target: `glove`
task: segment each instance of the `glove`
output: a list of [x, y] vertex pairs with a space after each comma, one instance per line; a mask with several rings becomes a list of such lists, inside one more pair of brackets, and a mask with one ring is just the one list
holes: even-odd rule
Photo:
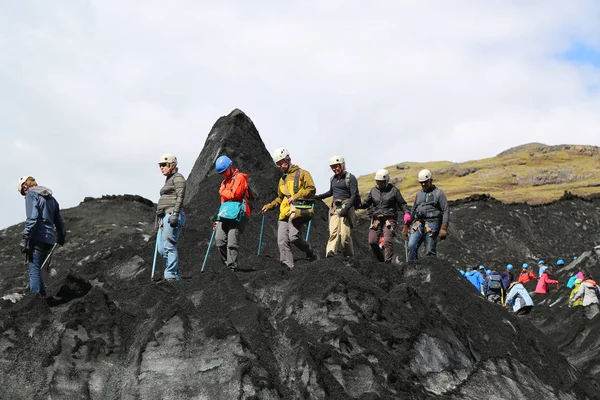
[[160, 219], [161, 219], [165, 216], [165, 212], [164, 209], [157, 209], [156, 212], [157, 217]]
[[404, 219], [404, 224], [406, 224], [410, 223], [412, 219], [410, 213], [406, 212], [404, 215], [403, 221]]
[[214, 221], [212, 227], [213, 225], [213, 230], [216, 230], [218, 225], [218, 221]]
[[173, 212], [170, 216], [168, 220], [171, 227], [174, 228], [178, 226], [179, 218], [179, 213]]
[[30, 247], [29, 246], [29, 236], [24, 234], [22, 237], [22, 238], [19, 245], [22, 253], [30, 253], [31, 251]]
[[442, 226], [438, 234], [438, 238], [441, 240], [445, 239], [447, 235], [447, 228], [446, 226]]
[[406, 240], [408, 239], [409, 225], [404, 225], [402, 231], [402, 236], [404, 240]]
[[57, 239], [57, 243], [61, 246], [63, 246], [65, 243], [65, 237], [58, 237]]
[[348, 214], [348, 208], [344, 207], [342, 208], [340, 209], [342, 210], [340, 210], [338, 215], [341, 217], [346, 217]]

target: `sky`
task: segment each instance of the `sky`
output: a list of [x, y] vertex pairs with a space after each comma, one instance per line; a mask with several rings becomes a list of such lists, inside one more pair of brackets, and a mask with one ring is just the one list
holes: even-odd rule
[[77, 206], [86, 196], [132, 193], [157, 201], [164, 179], [157, 167], [157, 158], [166, 151], [178, 156], [180, 171], [187, 177], [215, 121], [237, 107], [253, 120], [268, 150], [287, 146], [294, 162], [312, 173], [319, 193], [328, 189], [330, 172], [328, 161], [332, 155], [344, 155], [348, 170], [360, 176], [403, 161], [463, 161], [491, 157], [511, 147], [527, 143], [600, 145], [600, 1], [499, 1], [307, 0], [300, 2], [267, 1], [131, 0], [23, 0], [0, 2], [0, 135], [4, 157], [0, 157], [0, 176], [3, 210], [0, 229], [25, 220], [24, 199], [16, 192], [19, 176], [30, 175], [52, 189], [62, 209]]

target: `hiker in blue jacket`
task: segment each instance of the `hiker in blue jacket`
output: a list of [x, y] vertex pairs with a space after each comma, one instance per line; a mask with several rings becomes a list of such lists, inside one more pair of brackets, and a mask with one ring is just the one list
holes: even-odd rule
[[512, 305], [513, 311], [518, 315], [524, 315], [530, 312], [534, 305], [533, 301], [530, 296], [527, 290], [522, 283], [517, 282], [513, 282], [509, 287], [509, 291], [506, 297], [505, 303], [505, 307]]
[[465, 276], [473, 286], [475, 286], [479, 292], [482, 292], [482, 289], [484, 282], [481, 274], [476, 270], [471, 269], [471, 267], [467, 267], [467, 271], [465, 274]]
[[502, 281], [501, 277], [499, 273], [495, 271], [490, 271], [483, 284], [484, 289], [483, 289], [485, 297], [492, 303], [501, 304], [502, 288]]
[[52, 191], [47, 187], [39, 186], [34, 178], [30, 176], [22, 176], [18, 182], [18, 192], [25, 197], [26, 215], [26, 220], [20, 245], [21, 252], [27, 254], [29, 266], [30, 293], [39, 293], [46, 298], [46, 291], [41, 272], [41, 268], [56, 243], [62, 246], [65, 242], [66, 232], [58, 203], [52, 195]]

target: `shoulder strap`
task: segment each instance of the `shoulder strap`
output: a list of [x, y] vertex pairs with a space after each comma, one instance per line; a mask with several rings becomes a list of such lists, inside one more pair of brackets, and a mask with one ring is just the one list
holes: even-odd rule
[[300, 173], [301, 171], [302, 170], [298, 169], [295, 174], [294, 179], [294, 194], [296, 194], [298, 192], [299, 186]]
[[233, 190], [233, 188], [235, 180], [236, 177], [239, 172], [237, 173], [236, 174], [232, 176], [231, 181], [230, 191], [231, 190]]
[[346, 170], [345, 178], [345, 182], [347, 189], [350, 189], [350, 181], [351, 173], [347, 171]]

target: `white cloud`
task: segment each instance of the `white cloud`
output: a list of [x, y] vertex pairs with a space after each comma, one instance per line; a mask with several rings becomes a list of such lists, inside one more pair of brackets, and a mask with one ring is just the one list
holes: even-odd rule
[[7, 2], [0, 4], [0, 70], [2, 139], [15, 158], [0, 160], [7, 213], [0, 218], [0, 227], [23, 220], [23, 206], [14, 190], [17, 178], [26, 172], [53, 188], [63, 207], [74, 206], [85, 197], [116, 193], [137, 193], [156, 201], [162, 181], [154, 159], [167, 150], [178, 155], [183, 173], [188, 174], [214, 121], [238, 106], [252, 118], [268, 148], [289, 146], [295, 161], [312, 172], [321, 191], [328, 185], [328, 158], [335, 153], [344, 155], [352, 172], [362, 175], [401, 161], [464, 160], [492, 156], [507, 148], [528, 142], [598, 144], [600, 97], [600, 67], [571, 63], [560, 56], [575, 42], [600, 50], [600, 5], [594, 1], [511, 1], [406, 2], [314, 1], [293, 5], [273, 1], [241, 2], [149, 1], [95, 1], [87, 3], [57, 2]]

